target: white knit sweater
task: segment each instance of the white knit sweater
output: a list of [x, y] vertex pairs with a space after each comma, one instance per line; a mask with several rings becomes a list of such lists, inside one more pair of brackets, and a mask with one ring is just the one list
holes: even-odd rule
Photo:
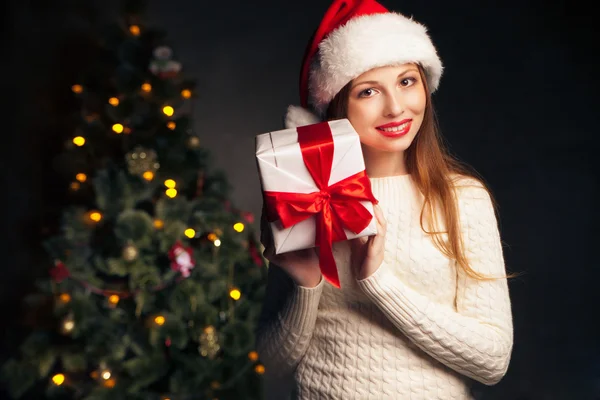
[[[299, 287], [277, 266], [269, 267], [267, 293], [257, 332], [257, 349], [271, 379], [291, 377], [293, 384], [292, 398], [306, 400], [330, 399], [357, 400], [374, 399], [471, 399], [468, 377], [490, 386], [497, 383], [507, 371], [513, 344], [513, 331], [511, 307], [506, 279], [479, 281], [470, 278], [435, 247], [431, 238], [421, 230], [419, 218], [424, 198], [416, 189], [409, 175], [371, 179], [373, 192], [381, 204], [387, 223], [384, 262], [374, 274], [361, 281], [355, 280], [349, 270], [350, 251], [348, 242], [334, 242], [334, 253], [341, 281], [341, 290], [322, 280], [316, 288]], [[488, 194], [474, 179], [462, 179], [457, 190], [462, 235], [472, 268], [487, 275], [500, 276], [505, 274], [504, 258], [496, 217]]]

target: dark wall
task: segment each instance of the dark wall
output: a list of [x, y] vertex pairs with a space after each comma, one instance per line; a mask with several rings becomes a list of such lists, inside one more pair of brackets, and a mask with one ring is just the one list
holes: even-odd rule
[[[597, 284], [600, 277], [596, 251], [599, 234], [597, 144], [598, 43], [595, 16], [582, 2], [510, 1], [500, 2], [446, 1], [381, 1], [386, 7], [403, 12], [428, 25], [446, 68], [439, 91], [434, 96], [442, 131], [455, 155], [472, 165], [486, 178], [499, 202], [500, 221], [508, 269], [525, 273], [510, 284], [515, 322], [515, 347], [508, 375], [498, 386], [480, 389], [487, 399], [596, 399], [600, 397], [600, 341], [595, 319], [600, 300]], [[195, 126], [203, 144], [214, 152], [216, 167], [225, 169], [234, 188], [234, 200], [241, 208], [260, 213], [260, 193], [253, 152], [254, 135], [281, 128], [281, 117], [288, 104], [298, 104], [297, 76], [304, 45], [329, 2], [236, 1], [211, 3], [209, 7], [193, 0], [166, 1], [152, 0], [149, 9], [149, 19], [167, 30], [178, 60], [182, 61], [186, 72], [199, 80], [200, 97], [195, 106]], [[82, 33], [115, 11], [104, 2], [56, 1], [7, 2], [3, 18], [3, 56], [4, 131], [2, 148], [3, 227], [2, 253], [3, 261], [2, 303], [6, 312], [5, 325], [19, 315], [18, 301], [34, 277], [45, 272], [39, 241], [46, 227], [52, 227], [67, 196], [52, 168], [52, 155], [59, 150], [69, 124], [67, 117], [74, 104], [69, 90], [77, 71], [89, 61]]]

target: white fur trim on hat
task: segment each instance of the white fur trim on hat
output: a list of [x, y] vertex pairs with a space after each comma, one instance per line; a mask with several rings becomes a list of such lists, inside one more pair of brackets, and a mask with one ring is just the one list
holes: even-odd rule
[[309, 103], [320, 115], [324, 115], [328, 105], [338, 92], [349, 82], [363, 73], [373, 68], [414, 62], [419, 64], [424, 68], [430, 92], [434, 92], [437, 88], [443, 71], [443, 66], [427, 33], [427, 28], [419, 23], [398, 13], [391, 12], [361, 16], [351, 19], [320, 42], [318, 51], [311, 65], [309, 75]]
[[286, 129], [295, 128], [301, 126], [309, 125], [321, 122], [320, 118], [309, 110], [299, 106], [290, 105], [284, 118], [284, 121]]

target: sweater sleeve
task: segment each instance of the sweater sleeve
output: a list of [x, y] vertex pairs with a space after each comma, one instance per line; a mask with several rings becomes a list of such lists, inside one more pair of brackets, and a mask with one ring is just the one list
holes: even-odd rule
[[[457, 265], [457, 286], [455, 307], [442, 306], [408, 286], [392, 272], [391, 266], [384, 262], [375, 273], [357, 283], [367, 296], [380, 308], [393, 324], [421, 349], [440, 362], [460, 373], [487, 385], [493, 385], [499, 382], [506, 373], [510, 359], [513, 345], [513, 325], [509, 292], [506, 278], [482, 281], [471, 278]], [[460, 191], [458, 198], [461, 227], [466, 254], [472, 269], [488, 276], [501, 277], [505, 275], [504, 257], [496, 218], [490, 196], [483, 187]]]
[[293, 371], [304, 355], [312, 336], [316, 320], [319, 301], [323, 290], [325, 280], [321, 279], [320, 283], [315, 288], [309, 288], [297, 285], [280, 267], [271, 263], [268, 270], [268, 276], [265, 296], [256, 332], [256, 348], [261, 360], [270, 374], [282, 376]]

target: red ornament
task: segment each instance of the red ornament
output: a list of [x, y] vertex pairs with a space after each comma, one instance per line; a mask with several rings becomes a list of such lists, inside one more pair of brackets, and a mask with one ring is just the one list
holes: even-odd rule
[[165, 340], [165, 345], [166, 347], [170, 347], [172, 343], [170, 336], [169, 338], [168, 336]]
[[69, 271], [63, 262], [59, 260], [56, 260], [53, 267], [50, 269], [49, 273], [52, 279], [53, 280], [58, 283], [62, 282], [62, 281], [70, 276], [70, 272]]
[[169, 257], [171, 261], [171, 267], [173, 270], [181, 272], [182, 276], [188, 278], [191, 273], [191, 269], [195, 267], [195, 262], [193, 258], [193, 252], [191, 247], [184, 247], [178, 240], [172, 247], [169, 252]]
[[249, 240], [249, 250], [251, 257], [256, 265], [258, 266], [262, 266], [263, 264], [263, 260], [258, 251], [256, 244], [254, 240]]
[[242, 212], [242, 217], [249, 223], [254, 223], [254, 217], [253, 213], [249, 212]]

